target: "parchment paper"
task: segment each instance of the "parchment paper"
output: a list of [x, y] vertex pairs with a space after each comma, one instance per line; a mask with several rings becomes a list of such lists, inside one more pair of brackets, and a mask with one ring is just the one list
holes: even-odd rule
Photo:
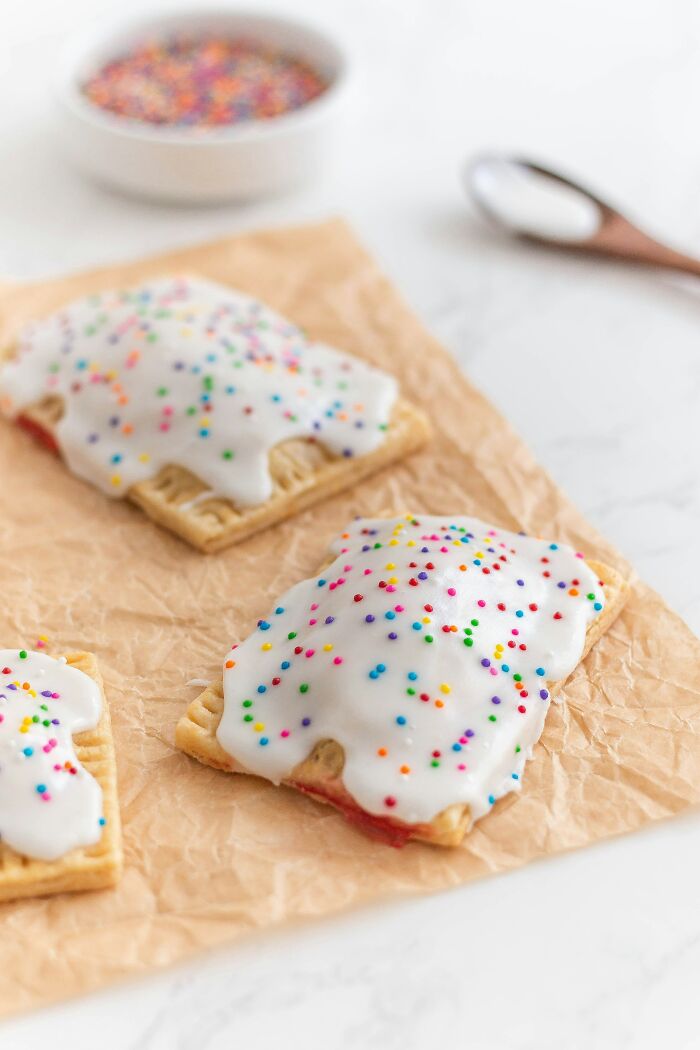
[[625, 612], [568, 683], [562, 704], [553, 705], [520, 797], [500, 804], [454, 852], [412, 844], [400, 852], [367, 839], [331, 810], [287, 789], [211, 771], [173, 748], [174, 724], [196, 691], [187, 680], [216, 677], [228, 644], [252, 628], [280, 591], [315, 570], [327, 542], [350, 516], [394, 510], [474, 513], [506, 527], [551, 534], [629, 573], [620, 556], [581, 518], [492, 407], [468, 383], [449, 356], [431, 339], [341, 222], [243, 236], [141, 262], [41, 284], [0, 289], [0, 326], [4, 336], [20, 322], [85, 292], [166, 272], [193, 270], [261, 297], [317, 336], [396, 372], [409, 396], [431, 414], [436, 436], [428, 450], [323, 505], [217, 556], [203, 556], [149, 522], [137, 509], [108, 499], [68, 474], [61, 464], [17, 429], [0, 423], [0, 515], [1, 645], [31, 644], [43, 632], [55, 651], [85, 647], [99, 655], [115, 728], [126, 855], [126, 872], [118, 890], [0, 906], [0, 1013], [42, 1004], [163, 966], [259, 927], [329, 913], [385, 896], [437, 890], [635, 829], [681, 810], [700, 799], [700, 644], [654, 592], [637, 582]]

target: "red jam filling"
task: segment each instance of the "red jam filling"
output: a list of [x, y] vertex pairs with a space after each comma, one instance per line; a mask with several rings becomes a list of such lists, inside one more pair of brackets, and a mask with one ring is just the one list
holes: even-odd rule
[[340, 797], [336, 794], [315, 787], [312, 789], [291, 780], [290, 785], [299, 790], [314, 797], [322, 798], [339, 810], [348, 821], [356, 826], [366, 834], [396, 848], [401, 848], [410, 840], [416, 829], [412, 826], [393, 821], [386, 818], [368, 813], [348, 797]]
[[39, 442], [55, 454], [59, 455], [59, 447], [57, 441], [51, 433], [35, 421], [24, 415], [19, 415], [16, 420], [17, 424], [33, 436]]

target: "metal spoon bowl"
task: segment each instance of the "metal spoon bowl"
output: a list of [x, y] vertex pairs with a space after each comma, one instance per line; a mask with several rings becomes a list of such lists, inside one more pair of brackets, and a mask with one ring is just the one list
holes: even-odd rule
[[478, 208], [490, 219], [521, 238], [544, 245], [624, 260], [700, 276], [700, 260], [675, 250], [651, 237], [590, 190], [558, 173], [526, 159], [494, 155], [481, 155], [468, 165], [465, 175], [466, 189]]

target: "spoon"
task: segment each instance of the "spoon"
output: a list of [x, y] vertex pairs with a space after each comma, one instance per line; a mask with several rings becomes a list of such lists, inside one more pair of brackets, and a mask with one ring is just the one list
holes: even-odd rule
[[465, 174], [466, 188], [477, 205], [487, 216], [517, 236], [545, 245], [611, 257], [700, 276], [700, 260], [679, 252], [653, 239], [618, 211], [589, 190], [558, 173], [525, 159], [495, 155], [482, 155], [470, 163]]

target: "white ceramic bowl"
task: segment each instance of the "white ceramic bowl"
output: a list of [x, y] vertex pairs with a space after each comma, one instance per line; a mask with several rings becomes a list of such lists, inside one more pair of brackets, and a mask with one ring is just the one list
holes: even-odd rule
[[[210, 202], [257, 197], [274, 193], [313, 175], [322, 164], [331, 141], [348, 78], [348, 61], [344, 49], [320, 30], [285, 17], [239, 9], [188, 9], [174, 14], [131, 19], [99, 29], [70, 44], [60, 63], [58, 93], [60, 130], [70, 157], [82, 170], [100, 182], [131, 194], [178, 202]], [[320, 96], [295, 111], [270, 119], [211, 129], [159, 126], [114, 115], [90, 103], [80, 86], [110, 59], [122, 54], [146, 38], [166, 36], [183, 30], [255, 39], [307, 61], [326, 79], [328, 86]]]

